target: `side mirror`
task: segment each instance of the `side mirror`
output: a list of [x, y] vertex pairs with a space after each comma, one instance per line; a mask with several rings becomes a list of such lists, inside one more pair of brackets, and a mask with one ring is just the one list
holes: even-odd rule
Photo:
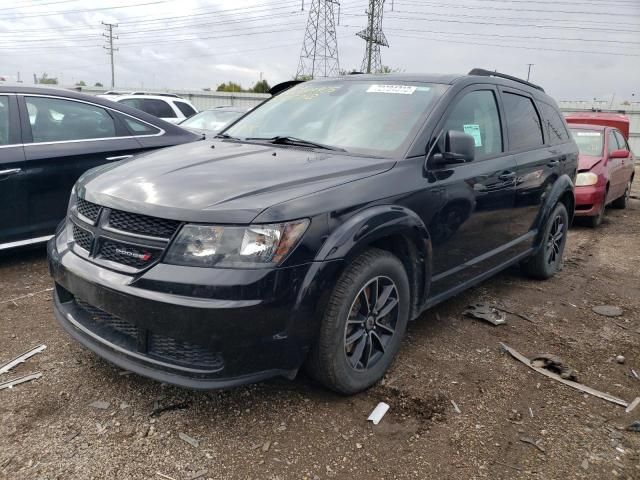
[[628, 151], [624, 149], [617, 149], [619, 150], [615, 150], [609, 154], [609, 158], [615, 159], [626, 158], [629, 156], [629, 151]]
[[435, 166], [441, 166], [449, 164], [456, 164], [467, 163], [473, 161], [475, 157], [475, 140], [473, 136], [456, 130], [450, 130], [446, 133], [445, 140], [445, 152], [436, 154], [431, 157], [431, 163]]

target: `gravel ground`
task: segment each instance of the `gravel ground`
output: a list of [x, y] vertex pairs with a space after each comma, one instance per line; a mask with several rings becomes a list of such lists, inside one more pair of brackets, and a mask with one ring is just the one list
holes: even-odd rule
[[[43, 249], [15, 252], [0, 259], [0, 364], [43, 342], [47, 349], [0, 378], [4, 380], [40, 370], [42, 378], [0, 392], [0, 478], [13, 479], [331, 479], [397, 479], [640, 478], [640, 434], [623, 428], [640, 417], [640, 407], [628, 415], [621, 407], [564, 386], [533, 371], [499, 350], [501, 341], [529, 357], [542, 353], [556, 354], [577, 371], [580, 382], [629, 401], [640, 394], [640, 381], [632, 376], [631, 368], [640, 373], [640, 200], [634, 199], [627, 210], [608, 210], [603, 226], [596, 230], [575, 226], [570, 233], [564, 271], [548, 282], [528, 281], [514, 268], [430, 310], [411, 325], [399, 357], [382, 383], [365, 393], [348, 398], [329, 393], [301, 374], [295, 381], [276, 380], [223, 392], [192, 392], [123, 373], [73, 342], [55, 323], [51, 310], [51, 287]], [[528, 320], [509, 314], [507, 324], [498, 327], [462, 316], [465, 306], [479, 300], [527, 315]], [[367, 416], [379, 401], [386, 401], [392, 406], [378, 427], [366, 422]], [[613, 319], [593, 313], [595, 305], [621, 306], [624, 315]], [[157, 408], [174, 406], [172, 410], [151, 414]], [[616, 363], [616, 355], [625, 355], [625, 364]]]

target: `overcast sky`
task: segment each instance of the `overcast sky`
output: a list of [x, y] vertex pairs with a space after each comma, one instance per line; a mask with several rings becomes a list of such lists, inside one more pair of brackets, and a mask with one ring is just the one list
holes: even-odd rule
[[[295, 76], [311, 0], [306, 0], [303, 12], [301, 0], [61, 0], [1, 0], [0, 5], [0, 75], [14, 81], [18, 71], [25, 83], [33, 83], [33, 73], [58, 77], [66, 85], [77, 81], [110, 83], [110, 69], [101, 22], [117, 23], [115, 45], [116, 87], [143, 88], [214, 88], [228, 79], [249, 87], [263, 75], [272, 85]], [[558, 100], [578, 100], [607, 99], [640, 101], [640, 0], [393, 0], [386, 0], [383, 27], [390, 46], [382, 49], [382, 64], [408, 72], [465, 73], [475, 66], [526, 77], [528, 63], [533, 63], [530, 80], [541, 85]], [[367, 0], [342, 0], [337, 28], [340, 68], [359, 70], [364, 53], [364, 41], [354, 34], [365, 27]]]

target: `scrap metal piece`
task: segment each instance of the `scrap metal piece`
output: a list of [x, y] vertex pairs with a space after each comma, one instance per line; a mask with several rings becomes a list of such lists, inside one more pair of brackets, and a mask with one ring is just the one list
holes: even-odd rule
[[40, 378], [42, 375], [41, 371], [37, 373], [31, 374], [11, 380], [1, 383], [0, 384], [0, 390], [12, 388], [17, 385], [23, 383]]
[[502, 349], [508, 353], [514, 358], [528, 366], [530, 368], [548, 377], [558, 381], [566, 385], [581, 391], [624, 407], [626, 408], [630, 406], [629, 402], [606, 393], [598, 391], [592, 388], [571, 380], [564, 379], [559, 375], [543, 368], [534, 366], [529, 359], [503, 343], [500, 343]]
[[627, 407], [625, 411], [626, 413], [630, 413], [631, 412], [639, 405], [640, 405], [640, 397], [636, 397]]
[[468, 306], [467, 310], [463, 311], [464, 315], [470, 316], [479, 319], [484, 320], [496, 326], [506, 323], [506, 319], [504, 313], [486, 304], [482, 303], [476, 303]]
[[592, 309], [594, 312], [600, 315], [610, 317], [617, 317], [622, 315], [623, 311], [620, 307], [616, 306], [606, 305], [601, 305], [597, 306], [594, 306]]
[[560, 375], [563, 379], [577, 381], [577, 372], [573, 369], [567, 366], [561, 358], [555, 355], [545, 354], [540, 354], [530, 360], [532, 365], [536, 367], [544, 368]]
[[47, 345], [42, 344], [20, 355], [12, 360], [0, 366], [0, 375], [6, 373], [19, 364], [24, 362], [31, 357], [45, 350]]
[[518, 439], [522, 442], [527, 443], [533, 446], [543, 453], [546, 453], [545, 449], [539, 444], [541, 440], [535, 441], [528, 437], [521, 437]]

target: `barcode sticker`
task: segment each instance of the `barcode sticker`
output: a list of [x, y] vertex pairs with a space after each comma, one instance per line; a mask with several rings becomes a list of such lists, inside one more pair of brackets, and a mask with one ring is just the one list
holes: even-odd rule
[[414, 93], [417, 87], [413, 86], [403, 85], [391, 85], [387, 84], [379, 85], [375, 84], [368, 87], [367, 93], [383, 93], [402, 94], [409, 95]]

